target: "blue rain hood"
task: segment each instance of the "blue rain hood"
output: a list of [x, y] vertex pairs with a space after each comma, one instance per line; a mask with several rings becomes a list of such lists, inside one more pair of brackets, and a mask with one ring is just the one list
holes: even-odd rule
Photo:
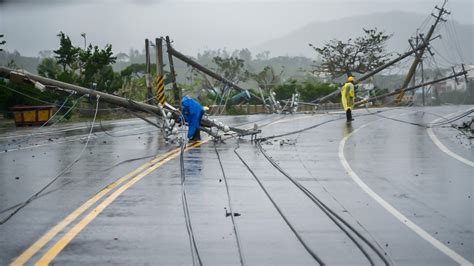
[[204, 109], [202, 105], [200, 103], [193, 99], [187, 96], [184, 96], [182, 100], [182, 113], [185, 120], [188, 124], [188, 136], [187, 134], [188, 139], [192, 139], [198, 131], [200, 127], [201, 120], [204, 113]]

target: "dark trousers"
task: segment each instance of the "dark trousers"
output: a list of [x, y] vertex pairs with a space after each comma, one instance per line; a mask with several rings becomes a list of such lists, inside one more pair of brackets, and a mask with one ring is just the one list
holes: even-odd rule
[[348, 122], [353, 120], [351, 110], [352, 109], [348, 109], [346, 112], [346, 117]]
[[195, 134], [193, 135], [192, 139], [189, 140], [195, 140], [193, 141], [200, 140], [201, 140], [200, 129], [197, 129]]

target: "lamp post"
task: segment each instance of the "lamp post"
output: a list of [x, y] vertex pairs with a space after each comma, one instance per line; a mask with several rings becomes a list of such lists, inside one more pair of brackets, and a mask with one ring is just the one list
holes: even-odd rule
[[86, 33], [81, 33], [81, 35], [84, 39], [84, 50], [86, 50]]

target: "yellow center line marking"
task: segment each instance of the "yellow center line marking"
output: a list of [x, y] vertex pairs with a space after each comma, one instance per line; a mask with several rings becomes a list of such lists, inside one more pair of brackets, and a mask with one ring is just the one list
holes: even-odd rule
[[[47, 251], [35, 265], [39, 266], [44, 265], [48, 265], [79, 233], [119, 196], [133, 185], [165, 163], [175, 158], [179, 155], [179, 152], [172, 154], [164, 159], [155, 164], [148, 168], [144, 171], [132, 178], [126, 183], [116, 190], [103, 201], [95, 208], [91, 211], [79, 222], [62, 237], [58, 242]], [[193, 148], [198, 147], [208, 141], [192, 143], [190, 147], [185, 149], [188, 150]]]
[[26, 250], [16, 259], [9, 265], [13, 266], [23, 265], [30, 259], [42, 248], [67, 226], [76, 219], [88, 209], [112, 190], [126, 181], [130, 178], [138, 174], [151, 166], [156, 163], [173, 154], [179, 152], [180, 148], [176, 148], [164, 154], [159, 156], [152, 160], [139, 167], [133, 171], [108, 185], [103, 189], [79, 207], [60, 222], [49, 231], [45, 234]]

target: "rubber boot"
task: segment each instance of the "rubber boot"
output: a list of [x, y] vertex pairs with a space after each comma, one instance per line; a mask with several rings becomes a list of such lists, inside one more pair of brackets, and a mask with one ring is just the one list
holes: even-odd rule
[[348, 109], [346, 112], [346, 116], [347, 122], [350, 122], [354, 120], [352, 117], [351, 109]]

